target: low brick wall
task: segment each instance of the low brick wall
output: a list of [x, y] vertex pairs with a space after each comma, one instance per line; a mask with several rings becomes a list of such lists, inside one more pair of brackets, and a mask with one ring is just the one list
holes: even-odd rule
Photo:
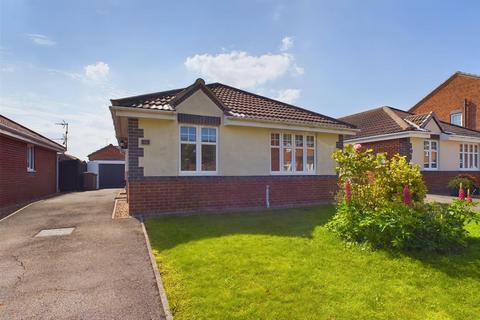
[[480, 172], [478, 171], [473, 172], [469, 171], [422, 171], [423, 178], [427, 187], [428, 193], [437, 194], [445, 194], [445, 195], [449, 194], [448, 183], [452, 178], [460, 174], [467, 174], [475, 177], [480, 184]]
[[270, 207], [279, 207], [298, 206], [332, 201], [337, 187], [337, 177], [333, 175], [323, 176], [246, 176], [238, 177], [232, 176], [186, 177], [147, 177], [140, 180], [129, 181], [128, 188], [129, 209], [131, 215], [183, 212], [212, 211], [231, 211], [250, 208], [266, 208], [266, 187], [269, 186]]

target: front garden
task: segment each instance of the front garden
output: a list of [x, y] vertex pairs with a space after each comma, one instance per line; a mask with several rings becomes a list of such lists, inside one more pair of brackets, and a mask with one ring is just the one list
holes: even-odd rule
[[335, 154], [339, 167], [340, 187], [336, 206], [319, 206], [306, 208], [220, 215], [203, 215], [183, 217], [165, 217], [147, 220], [146, 226], [175, 319], [478, 319], [480, 301], [480, 226], [476, 222], [479, 214], [472, 212], [467, 190], [461, 186], [461, 199], [450, 205], [427, 204], [423, 202], [425, 189], [416, 169], [397, 156], [390, 160], [347, 146], [343, 151]]

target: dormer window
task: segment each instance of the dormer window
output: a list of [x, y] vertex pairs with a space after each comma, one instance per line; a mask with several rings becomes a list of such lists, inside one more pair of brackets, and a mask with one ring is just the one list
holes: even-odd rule
[[451, 117], [450, 122], [455, 125], [462, 126], [462, 113], [460, 112], [454, 112], [456, 113], [452, 113], [450, 117]]

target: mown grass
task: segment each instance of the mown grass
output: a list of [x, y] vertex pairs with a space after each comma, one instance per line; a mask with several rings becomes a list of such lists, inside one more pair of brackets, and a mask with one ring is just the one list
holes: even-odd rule
[[480, 225], [467, 226], [472, 235], [468, 249], [459, 254], [452, 255], [418, 254], [414, 255], [394, 254], [383, 251], [369, 251], [357, 246], [347, 246], [324, 227], [333, 212], [333, 206], [318, 206], [310, 208], [281, 210], [247, 214], [211, 215], [180, 217], [169, 217], [147, 220], [146, 225], [175, 319], [383, 319], [480, 319]]

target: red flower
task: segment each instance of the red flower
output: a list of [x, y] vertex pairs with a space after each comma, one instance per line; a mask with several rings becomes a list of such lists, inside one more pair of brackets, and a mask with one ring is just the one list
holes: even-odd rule
[[459, 196], [458, 194], [459, 199], [464, 200], [465, 200], [465, 190], [461, 184], [459, 191]]
[[359, 152], [362, 147], [362, 145], [360, 144], [355, 144], [354, 147], [355, 151]]
[[411, 198], [411, 194], [408, 185], [405, 185], [405, 186], [403, 190], [403, 201], [406, 206], [410, 205], [412, 201]]
[[344, 188], [345, 194], [345, 200], [348, 205], [351, 201], [351, 188], [350, 181], [348, 178], [345, 182]]

